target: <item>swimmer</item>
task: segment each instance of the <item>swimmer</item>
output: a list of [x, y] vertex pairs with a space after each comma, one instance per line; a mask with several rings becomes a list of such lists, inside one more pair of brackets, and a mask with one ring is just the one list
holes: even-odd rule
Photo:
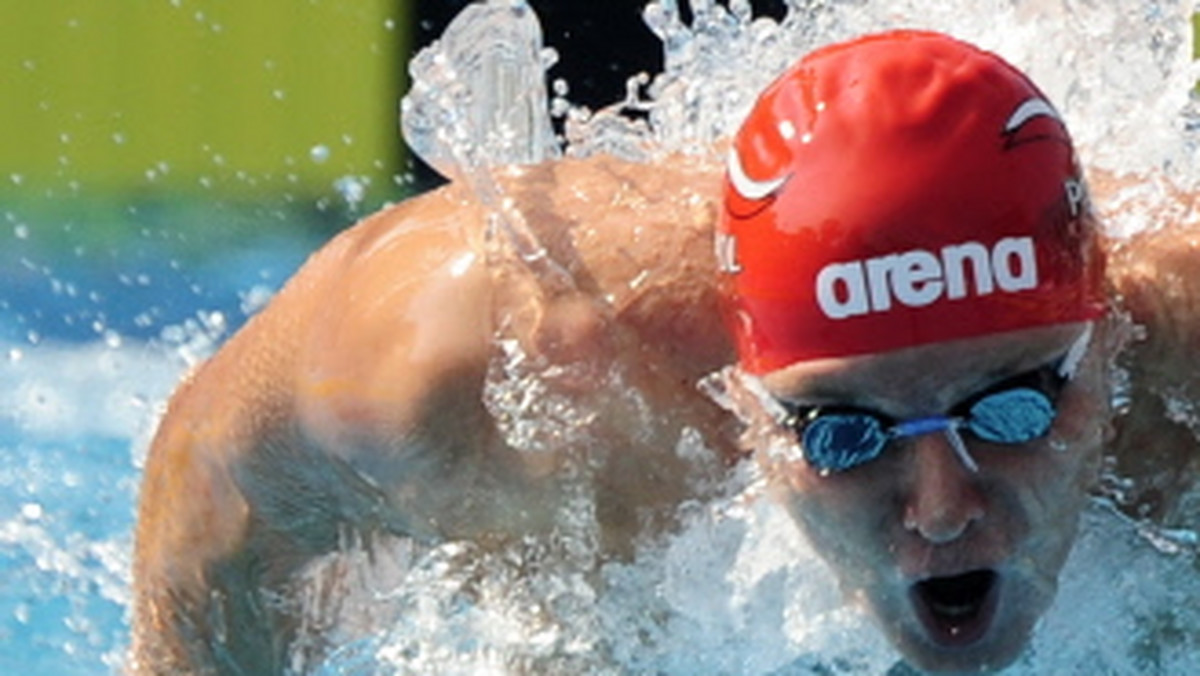
[[[638, 538], [671, 530], [680, 503], [711, 498], [696, 471], [722, 472], [735, 462], [760, 462], [776, 496], [837, 574], [845, 594], [867, 608], [909, 663], [924, 670], [978, 671], [1002, 667], [1017, 658], [1053, 593], [1106, 444], [1119, 456], [1155, 438], [1164, 421], [1130, 421], [1140, 434], [1127, 436], [1109, 408], [1109, 367], [1119, 345], [1118, 303], [1151, 337], [1131, 351], [1134, 398], [1164, 383], [1195, 389], [1195, 370], [1184, 370], [1200, 339], [1200, 245], [1193, 234], [1161, 230], [1111, 250], [1100, 238], [1069, 135], [1054, 108], [1028, 79], [999, 58], [936, 33], [892, 32], [817, 50], [766, 89], [729, 148], [725, 172], [688, 157], [641, 165], [600, 157], [499, 171], [494, 179], [543, 251], [524, 256], [467, 189], [456, 183], [371, 216], [318, 251], [262, 312], [179, 387], [153, 441], [141, 491], [134, 564], [133, 668], [141, 673], [277, 673], [284, 672], [299, 618], [289, 598], [306, 563], [377, 535], [489, 543], [550, 532], [567, 498], [572, 453], [589, 453], [602, 558], [629, 557]], [[590, 413], [584, 428], [524, 448], [485, 401], [484, 390], [518, 376], [490, 366], [512, 353], [536, 369], [556, 395]], [[713, 372], [723, 374], [741, 421], [703, 394], [696, 384]], [[1176, 434], [1157, 454], [1183, 469], [1195, 454], [1195, 438]], [[675, 450], [685, 434], [699, 434], [712, 459], [685, 458]]]
[[1088, 486], [1095, 480], [1109, 414], [1102, 345], [1107, 339], [1101, 250], [1078, 163], [1063, 122], [1045, 96], [1021, 73], [989, 54], [934, 34], [896, 33], [819, 50], [765, 91], [734, 141], [720, 235], [731, 252], [722, 265], [732, 302], [730, 321], [742, 368], [761, 379], [777, 412], [777, 427], [802, 453], [771, 462], [787, 510], [833, 566], [846, 593], [861, 599], [909, 661], [923, 669], [965, 671], [1006, 665], [1016, 658], [1053, 596], [1057, 576], [1069, 550]]

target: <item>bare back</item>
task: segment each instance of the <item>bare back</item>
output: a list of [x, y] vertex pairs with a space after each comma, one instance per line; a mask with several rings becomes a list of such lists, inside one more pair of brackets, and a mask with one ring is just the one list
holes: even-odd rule
[[[694, 389], [697, 378], [729, 361], [711, 282], [711, 229], [716, 173], [682, 158], [652, 167], [603, 159], [567, 161], [506, 173], [497, 178], [515, 213], [545, 251], [544, 260], [523, 260], [491, 212], [453, 185], [374, 215], [333, 240], [310, 260], [270, 304], [179, 389], [152, 445], [142, 494], [135, 557], [135, 660], [143, 672], [243, 669], [262, 674], [281, 670], [293, 619], [277, 600], [304, 562], [338, 547], [348, 534], [380, 532], [428, 539], [497, 537], [547, 528], [556, 516], [563, 465], [584, 452], [595, 470], [598, 515], [605, 547], [620, 556], [642, 528], [666, 527], [678, 502], [692, 496], [694, 469], [674, 452], [684, 434], [698, 434], [713, 452], [709, 467], [732, 455], [728, 422]], [[539, 405], [592, 412], [586, 418], [564, 419], [560, 429], [530, 433], [516, 405], [505, 411], [504, 396], [518, 396], [521, 385], [541, 387]]]
[[[1185, 496], [1198, 490], [1196, 477], [1200, 476], [1200, 419], [1196, 407], [1200, 397], [1200, 246], [1200, 230], [1196, 227], [1200, 198], [1197, 194], [1175, 194], [1161, 206], [1171, 214], [1145, 214], [1157, 227], [1114, 243], [1109, 260], [1109, 277], [1116, 295], [1116, 306], [1132, 323], [1132, 333], [1118, 363], [1126, 375], [1125, 409], [1118, 417], [1113, 444], [1117, 475], [1131, 479], [1129, 489], [1117, 496], [1123, 508], [1134, 516], [1174, 527], [1196, 528], [1195, 514], [1186, 514]], [[1180, 213], [1192, 219], [1190, 223], [1179, 221]]]
[[[153, 442], [142, 492], [135, 557], [135, 658], [140, 672], [282, 671], [296, 619], [285, 599], [298, 570], [316, 557], [377, 533], [424, 539], [499, 539], [552, 529], [568, 486], [585, 466], [605, 556], [626, 556], [639, 535], [671, 528], [680, 502], [703, 497], [705, 482], [735, 456], [736, 423], [696, 390], [697, 379], [733, 361], [718, 311], [711, 236], [719, 184], [717, 171], [698, 160], [678, 157], [652, 165], [634, 165], [607, 158], [562, 161], [496, 175], [503, 208], [485, 209], [466, 189], [453, 185], [374, 215], [336, 238], [312, 258], [269, 305], [179, 388]], [[1185, 424], [1164, 425], [1164, 392], [1200, 393], [1200, 373], [1193, 365], [1200, 325], [1200, 247], [1194, 233], [1165, 229], [1121, 244], [1112, 252], [1110, 278], [1125, 307], [1148, 333], [1123, 357], [1132, 377], [1132, 410], [1118, 421], [1114, 450], [1127, 471], [1147, 478], [1140, 501], [1166, 517], [1194, 473], [1197, 437]], [[676, 453], [683, 438], [698, 438], [710, 457], [698, 459]]]

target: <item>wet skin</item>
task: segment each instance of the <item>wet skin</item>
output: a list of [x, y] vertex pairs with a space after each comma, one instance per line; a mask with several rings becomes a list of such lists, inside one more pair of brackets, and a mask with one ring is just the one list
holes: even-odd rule
[[[527, 168], [501, 181], [552, 263], [575, 282], [572, 291], [555, 290], [542, 273], [488, 247], [486, 211], [464, 187], [452, 185], [371, 216], [318, 251], [267, 307], [178, 388], [150, 449], [141, 490], [135, 552], [132, 670], [138, 673], [281, 673], [295, 622], [284, 603], [298, 570], [352, 534], [385, 533], [431, 539], [491, 539], [546, 530], [563, 507], [556, 490], [567, 447], [535, 454], [510, 449], [482, 398], [499, 339], [515, 340], [532, 361], [563, 369], [551, 385], [582, 409], [598, 413], [589, 434], [603, 463], [594, 480], [604, 556], [626, 556], [638, 537], [670, 531], [679, 503], [706, 499], [687, 475], [698, 467], [674, 452], [684, 431], [698, 431], [713, 454], [704, 467], [717, 475], [738, 457], [736, 421], [698, 391], [696, 381], [735, 360], [719, 322], [712, 240], [720, 171], [684, 157], [638, 166], [599, 156]], [[927, 668], [976, 669], [1013, 659], [1051, 596], [1105, 433], [1104, 343], [1099, 331], [1083, 370], [1058, 400], [1060, 414], [1049, 437], [1022, 450], [966, 440], [982, 471], [969, 475], [940, 435], [894, 443], [878, 461], [838, 476], [818, 477], [802, 461], [774, 463], [762, 452], [782, 501], [841, 577], [846, 590], [869, 606], [910, 661]], [[1155, 391], [1165, 386], [1200, 393], [1200, 372], [1194, 366], [1200, 321], [1200, 238], [1187, 228], [1163, 228], [1118, 249], [1108, 273], [1126, 308], [1150, 336], [1127, 351], [1133, 406], [1118, 423], [1112, 454], [1152, 464], [1155, 476], [1188, 477], [1197, 442], [1186, 427], [1165, 422]], [[1078, 330], [1071, 328], [1010, 334], [875, 356], [794, 366], [766, 379], [777, 394], [802, 402], [853, 403], [899, 418], [940, 413], [1004, 376], [1059, 358]], [[917, 580], [983, 568], [997, 572], [996, 609], [982, 636], [967, 645], [942, 645], [917, 616], [911, 593]], [[596, 376], [615, 372], [624, 379], [612, 387]]]
[[[377, 213], [337, 237], [313, 256], [269, 305], [178, 388], [152, 443], [141, 490], [134, 562], [133, 672], [142, 673], [283, 673], [298, 617], [288, 603], [307, 563], [349, 541], [369, 542], [376, 535], [491, 543], [550, 531], [567, 508], [560, 489], [573, 480], [565, 467], [586, 453], [590, 460], [602, 557], [628, 557], [643, 530], [668, 530], [680, 502], [702, 499], [695, 473], [718, 472], [737, 455], [732, 422], [694, 386], [699, 377], [733, 360], [720, 327], [713, 277], [711, 229], [718, 174], [688, 157], [644, 166], [600, 158], [557, 162], [505, 173], [497, 179], [546, 255], [527, 263], [513, 255], [506, 240], [489, 238], [487, 213], [466, 188], [455, 184]], [[544, 394], [590, 416], [534, 451], [516, 447], [484, 403], [493, 365], [505, 365], [504, 350], [516, 351]], [[675, 451], [684, 434], [699, 434], [713, 457], [685, 461]]]
[[[1091, 351], [1058, 399], [1058, 415], [1048, 436], [1020, 446], [992, 444], [962, 435], [980, 470], [974, 474], [959, 459], [942, 432], [893, 441], [878, 459], [843, 472], [822, 475], [797, 457], [767, 460], [777, 492], [798, 524], [833, 567], [846, 594], [864, 604], [913, 665], [932, 670], [971, 671], [1004, 666], [1019, 656], [1036, 622], [1053, 599], [1058, 574], [1074, 539], [1077, 520], [1096, 472], [1109, 418], [1104, 359], [1094, 340]], [[1083, 326], [1076, 324], [1020, 331], [869, 356], [797, 364], [765, 376], [763, 382], [774, 396], [804, 405], [851, 405], [902, 419], [947, 413], [959, 402], [1007, 378], [1042, 367], [1063, 356]], [[977, 570], [995, 574], [958, 579], [958, 590], [945, 597], [923, 595], [921, 581], [959, 576]]]

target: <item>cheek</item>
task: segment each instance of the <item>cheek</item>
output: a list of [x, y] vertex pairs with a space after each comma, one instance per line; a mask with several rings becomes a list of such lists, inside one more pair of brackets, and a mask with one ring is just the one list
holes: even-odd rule
[[807, 537], [826, 559], [853, 559], [862, 562], [873, 557], [869, 552], [885, 546], [888, 541], [889, 486], [865, 467], [848, 474], [821, 477], [804, 465], [775, 469], [771, 482], [773, 493]]
[[859, 511], [861, 490], [852, 482], [845, 481], [844, 477], [836, 475], [825, 477], [819, 475], [802, 462], [778, 463], [770, 471], [771, 486], [775, 496], [786, 506], [796, 521], [834, 522], [846, 520], [849, 514]]
[[1097, 452], [1112, 434], [1112, 422], [1114, 414], [1111, 407], [1112, 393], [1107, 372], [1098, 356], [1089, 359], [1074, 380], [1063, 392], [1059, 402], [1059, 418], [1056, 422], [1053, 436], [1063, 442]]
[[1071, 483], [1074, 488], [1085, 492], [1094, 482], [1098, 474], [1104, 443], [1110, 428], [1111, 413], [1106, 393], [1098, 392], [1094, 389], [1081, 387], [1073, 392], [1064, 393], [1059, 416], [1048, 441], [1049, 448], [1044, 450], [1055, 463], [1062, 479]]
[[1042, 505], [1042, 510], [1054, 511], [1058, 508], [1075, 509], [1085, 498], [1098, 476], [1104, 443], [1110, 427], [1111, 412], [1107, 387], [1103, 378], [1103, 371], [1094, 366], [1083, 370], [1063, 391], [1057, 402], [1058, 414], [1048, 436], [1037, 442], [1024, 453], [996, 453], [1017, 487], [1025, 486]]
[[1026, 454], [996, 453], [997, 462], [992, 468], [996, 475], [1005, 477], [1006, 492], [1015, 500], [1014, 511], [1026, 518], [1035, 543], [1056, 549], [1063, 543], [1072, 539], [1077, 521], [1099, 472], [1107, 406], [1090, 392], [1077, 390], [1061, 397], [1059, 416], [1049, 436]]

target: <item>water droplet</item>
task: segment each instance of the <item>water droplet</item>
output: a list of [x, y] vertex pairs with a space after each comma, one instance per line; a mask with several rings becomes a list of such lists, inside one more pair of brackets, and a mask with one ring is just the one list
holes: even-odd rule
[[240, 308], [244, 315], [249, 316], [255, 314], [268, 304], [273, 295], [273, 291], [268, 285], [256, 284], [248, 291], [239, 294], [241, 298]]
[[44, 515], [43, 507], [37, 503], [26, 503], [21, 506], [21, 514], [23, 518], [33, 521], [38, 520]]
[[470, 5], [457, 15], [439, 39], [409, 62], [414, 84], [401, 103], [401, 125], [404, 137], [417, 154], [443, 175], [473, 177], [477, 169], [490, 166], [533, 163], [559, 154], [547, 108], [545, 77], [546, 62], [557, 58], [543, 49], [541, 28], [534, 13], [522, 2], [510, 4], [495, 2]]
[[369, 183], [369, 178], [347, 175], [335, 180], [334, 187], [351, 208], [357, 208], [365, 197], [367, 186]]

